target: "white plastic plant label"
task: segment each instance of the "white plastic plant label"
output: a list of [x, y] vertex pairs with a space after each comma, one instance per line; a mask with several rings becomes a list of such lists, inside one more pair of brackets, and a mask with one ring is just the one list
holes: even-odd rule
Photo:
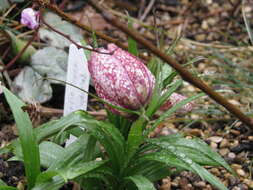
[[[88, 92], [89, 88], [90, 76], [90, 74], [88, 70], [88, 66], [87, 59], [84, 53], [84, 49], [79, 49], [73, 44], [71, 44], [69, 48], [68, 66], [67, 69], [67, 77], [66, 82], [72, 84], [73, 86], [66, 84], [65, 94], [64, 107], [64, 116], [72, 112], [79, 110], [86, 110], [87, 108], [88, 94], [84, 92], [77, 88], [75, 87], [78, 87]], [[71, 137], [67, 140], [66, 145], [67, 146], [73, 142], [76, 138], [73, 136], [69, 136]]]

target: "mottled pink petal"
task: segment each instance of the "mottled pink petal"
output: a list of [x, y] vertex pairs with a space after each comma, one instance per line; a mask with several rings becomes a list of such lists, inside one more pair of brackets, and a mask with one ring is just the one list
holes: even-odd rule
[[92, 52], [88, 67], [95, 85], [98, 96], [111, 103], [128, 109], [136, 110], [147, 104], [151, 97], [154, 86], [155, 81], [154, 77], [144, 64], [137, 58], [133, 56], [127, 52], [119, 48], [113, 44], [108, 44], [108, 50], [101, 48], [97, 50], [108, 53], [113, 51], [113, 55], [107, 54], [103, 54], [95, 52]]
[[31, 8], [27, 8], [23, 10], [21, 14], [21, 23], [31, 29], [35, 29], [38, 28], [39, 24], [39, 15], [38, 11], [35, 11]]
[[[169, 109], [178, 103], [187, 98], [187, 97], [182, 95], [178, 93], [174, 93], [170, 96], [169, 100], [166, 101], [160, 108], [160, 110], [165, 111]], [[185, 113], [186, 112], [192, 111], [193, 107], [194, 109], [194, 104], [193, 102], [189, 102], [180, 109], [179, 112]]]

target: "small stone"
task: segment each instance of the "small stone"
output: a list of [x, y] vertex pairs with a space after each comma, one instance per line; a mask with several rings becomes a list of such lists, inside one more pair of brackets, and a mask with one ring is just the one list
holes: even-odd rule
[[248, 186], [252, 189], [253, 189], [253, 180], [249, 180], [249, 182]]
[[214, 142], [211, 142], [210, 145], [212, 149], [216, 149], [218, 145]]
[[216, 176], [219, 176], [220, 174], [220, 172], [218, 168], [213, 168], [209, 171]]
[[233, 148], [238, 146], [239, 145], [239, 141], [237, 140], [233, 141], [235, 142], [230, 143], [230, 148]]
[[204, 34], [197, 34], [195, 37], [196, 40], [199, 41], [204, 41], [206, 39], [206, 35]]
[[217, 24], [217, 20], [215, 18], [211, 17], [207, 20], [207, 21], [209, 25], [213, 26]]
[[234, 170], [241, 169], [243, 167], [241, 165], [237, 164], [232, 164], [231, 166]]
[[222, 148], [224, 149], [220, 149], [219, 152], [222, 156], [224, 156], [228, 154], [229, 153], [229, 149], [227, 148]]
[[230, 133], [231, 133], [235, 135], [240, 135], [240, 131], [232, 129], [231, 128]]
[[236, 173], [241, 176], [245, 176], [246, 172], [245, 174], [244, 170], [240, 169], [238, 169], [237, 168]]
[[195, 114], [191, 114], [191, 119], [196, 120], [200, 118], [199, 115]]
[[237, 184], [238, 180], [237, 178], [233, 176], [229, 176], [228, 179], [229, 179], [229, 183], [231, 186], [235, 186], [233, 185]]
[[236, 106], [241, 106], [241, 104], [236, 100], [230, 99], [232, 100], [228, 100], [229, 102], [230, 103]]
[[237, 156], [233, 153], [231, 152], [229, 153], [228, 154], [228, 158], [233, 159]]
[[204, 20], [201, 25], [201, 27], [203, 30], [207, 30], [208, 28], [208, 24], [206, 20]]
[[196, 128], [194, 129], [189, 130], [189, 132], [188, 133], [194, 136], [198, 137], [202, 137], [204, 135], [202, 131], [203, 130], [197, 129]]
[[160, 186], [160, 190], [171, 190], [171, 180], [169, 177], [162, 180], [162, 185]]
[[253, 136], [248, 136], [248, 140], [253, 141]]
[[205, 187], [206, 185], [207, 184], [203, 181], [198, 181], [200, 182], [194, 182], [194, 184], [193, 185], [198, 188], [202, 188], [201, 189]]
[[213, 136], [207, 139], [209, 140], [216, 143], [220, 143], [223, 139], [222, 137], [217, 136]]
[[227, 139], [223, 139], [220, 144], [220, 148], [225, 148], [229, 146], [229, 143]]

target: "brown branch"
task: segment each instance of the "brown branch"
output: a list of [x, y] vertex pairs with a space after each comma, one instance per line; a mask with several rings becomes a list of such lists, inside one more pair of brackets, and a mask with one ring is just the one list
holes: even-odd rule
[[[247, 125], [253, 128], [253, 123], [252, 119], [248, 117], [244, 114], [236, 107], [230, 103], [222, 96], [213, 90], [202, 81], [198, 78], [195, 77], [189, 72], [185, 69], [172, 58], [162, 52], [151, 43], [142, 37], [142, 35], [132, 29], [128, 29], [125, 24], [120, 23], [117, 18], [112, 15], [100, 7], [97, 2], [89, 1], [92, 6], [99, 12], [100, 12], [105, 19], [110, 23], [118, 28], [130, 36], [139, 43], [144, 46], [157, 56], [173, 67], [182, 77], [186, 81], [187, 81], [204, 92], [217, 102], [226, 108], [229, 112], [233, 114], [240, 120]], [[44, 0], [34, 0], [42, 6], [44, 6], [57, 14], [64, 19], [89, 32], [93, 32], [93, 30], [87, 26], [82, 24], [59, 9], [58, 10], [57, 6], [51, 4]], [[114, 43], [123, 49], [127, 49], [127, 47], [118, 41], [118, 40], [105, 35], [102, 33], [94, 31], [96, 35], [105, 40]]]
[[[96, 35], [97, 36], [107, 41], [115, 44], [123, 49], [127, 50], [128, 48], [128, 46], [123, 44], [119, 40], [106, 35], [100, 32], [94, 30], [88, 26], [81, 23], [77, 20], [74, 18], [73, 18], [64, 12], [60, 9], [54, 4], [50, 4], [48, 1], [44, 0], [33, 0], [38, 3], [39, 3], [39, 5], [49, 9], [58, 15], [63, 19], [73, 24], [86, 31], [90, 33], [94, 32]], [[142, 54], [140, 54], [140, 57], [144, 60], [148, 60], [150, 59], [146, 56]]]
[[131, 30], [124, 24], [123, 24], [116, 18], [111, 14], [100, 6], [99, 7], [99, 3], [91, 0], [88, 0], [89, 4], [99, 12], [104, 18], [106, 20], [113, 25], [118, 28], [125, 33], [144, 46], [157, 56], [174, 68], [181, 76], [184, 80], [190, 83], [204, 92], [210, 97], [218, 103], [226, 108], [229, 112], [233, 114], [240, 120], [245, 124], [252, 128], [253, 130], [253, 119], [252, 119], [248, 117], [235, 106], [227, 101], [226, 98], [225, 98], [211, 88], [200, 79], [196, 77], [195, 77], [188, 71], [179, 64], [171, 57], [167, 55], [161, 51], [149, 41], [142, 37], [142, 35], [136, 31], [135, 32], [132, 28]]

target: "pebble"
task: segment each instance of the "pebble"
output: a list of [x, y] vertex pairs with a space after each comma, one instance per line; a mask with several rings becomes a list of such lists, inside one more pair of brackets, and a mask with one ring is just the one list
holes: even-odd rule
[[222, 148], [224, 149], [220, 149], [219, 152], [222, 156], [224, 156], [228, 154], [229, 153], [229, 149], [227, 148]]
[[253, 141], [253, 136], [248, 136], [248, 140]]
[[195, 35], [196, 42], [197, 41], [204, 41], [206, 39], [206, 35], [204, 34], [199, 34]]
[[243, 171], [245, 170], [239, 169], [238, 170], [237, 168], [236, 173], [241, 176], [245, 176], [247, 174]]
[[240, 131], [232, 129], [231, 128], [230, 133], [231, 133], [235, 135], [240, 135]]
[[198, 129], [191, 129], [191, 131], [190, 129], [188, 133], [194, 136], [201, 137], [204, 135], [202, 130]]
[[253, 188], [253, 180], [246, 179], [245, 178], [243, 182], [248, 185], [252, 190]]
[[241, 165], [237, 164], [232, 164], [231, 166], [234, 170], [241, 169], [243, 167]]
[[236, 100], [230, 99], [232, 100], [228, 100], [229, 102], [230, 103], [236, 106], [241, 106], [241, 104]]
[[210, 145], [212, 149], [216, 149], [218, 145], [214, 142], [211, 142]]
[[207, 184], [203, 181], [198, 181], [200, 182], [194, 182], [194, 184], [193, 185], [198, 188], [202, 188], [201, 189], [205, 187], [206, 185]]
[[220, 144], [220, 148], [225, 148], [229, 146], [229, 143], [227, 139], [223, 139]]
[[233, 186], [238, 183], [238, 179], [234, 176], [230, 176], [228, 177], [229, 183], [232, 187]]
[[203, 30], [207, 30], [209, 28], [208, 25], [208, 24], [206, 20], [204, 20], [201, 25], [201, 27]]
[[216, 143], [220, 143], [223, 139], [222, 137], [217, 136], [213, 136], [207, 139], [209, 140]]
[[219, 176], [220, 174], [220, 172], [218, 168], [213, 168], [209, 171], [216, 176]]
[[228, 152], [228, 158], [233, 159], [236, 157], [235, 153], [230, 152], [229, 154]]
[[162, 185], [160, 186], [160, 190], [171, 190], [171, 180], [169, 177], [162, 180]]

